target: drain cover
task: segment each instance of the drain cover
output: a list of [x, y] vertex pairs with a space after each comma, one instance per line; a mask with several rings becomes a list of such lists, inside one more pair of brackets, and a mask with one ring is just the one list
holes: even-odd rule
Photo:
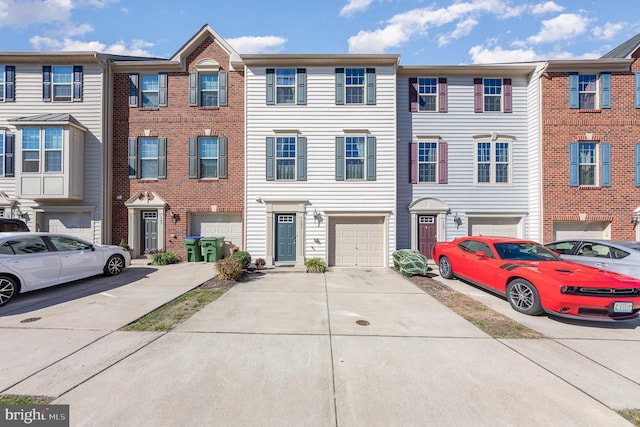
[[21, 321], [19, 322], [22, 323], [28, 323], [37, 321], [41, 319], [41, 317], [31, 317], [33, 318], [28, 318]]
[[357, 324], [361, 326], [365, 326], [369, 325], [369, 322], [365, 320], [357, 320], [356, 323]]

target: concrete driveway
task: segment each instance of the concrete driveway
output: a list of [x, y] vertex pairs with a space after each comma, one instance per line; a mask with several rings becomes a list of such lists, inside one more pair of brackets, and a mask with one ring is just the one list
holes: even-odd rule
[[[627, 425], [614, 410], [629, 403], [613, 389], [606, 398], [593, 393], [589, 386], [610, 390], [627, 380], [625, 392], [638, 397], [639, 383], [596, 360], [581, 359], [580, 365], [564, 376], [549, 368], [574, 351], [555, 340], [494, 340], [389, 269], [334, 269], [324, 274], [268, 273], [255, 280], [238, 285], [170, 333], [115, 332], [92, 342], [66, 356], [60, 355], [45, 366], [3, 388], [1, 392], [60, 396], [54, 403], [70, 404], [72, 425], [164, 425], [284, 426], [527, 425]], [[637, 366], [635, 354], [623, 354], [619, 365]], [[90, 329], [65, 330], [70, 335], [96, 332]], [[38, 351], [43, 352], [56, 344], [45, 339]], [[585, 379], [581, 388], [574, 375]], [[1, 334], [12, 329], [2, 325]], [[3, 351], [0, 362], [7, 362]], [[612, 375], [620, 381], [610, 383]]]

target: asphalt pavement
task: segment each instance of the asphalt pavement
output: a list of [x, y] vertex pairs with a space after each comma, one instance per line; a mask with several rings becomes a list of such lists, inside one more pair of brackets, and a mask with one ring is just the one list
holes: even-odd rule
[[251, 281], [240, 283], [171, 332], [124, 332], [117, 329], [212, 277], [212, 264], [193, 262], [155, 268], [139, 262], [115, 278], [98, 277], [24, 295], [0, 310], [0, 363], [4, 367], [0, 382], [0, 393], [53, 396], [58, 404], [69, 404], [72, 426], [171, 426], [194, 425], [221, 426], [423, 426], [427, 425], [522, 426], [559, 425], [591, 426], [630, 425], [615, 411], [640, 407], [640, 323], [593, 324], [543, 316], [531, 318], [512, 311], [505, 300], [456, 280], [442, 281], [546, 335], [544, 339], [500, 340], [491, 338], [390, 269], [332, 269], [324, 274], [257, 272]]

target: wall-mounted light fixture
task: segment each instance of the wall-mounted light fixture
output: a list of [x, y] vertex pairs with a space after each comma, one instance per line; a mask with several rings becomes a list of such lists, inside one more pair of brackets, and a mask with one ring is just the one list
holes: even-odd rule
[[636, 225], [640, 224], [640, 208], [639, 208], [635, 210], [634, 211], [631, 218], [631, 222], [634, 226], [638, 226]]
[[116, 195], [115, 199], [119, 201], [123, 199], [123, 198], [122, 194], [117, 194], [119, 195]]
[[264, 203], [263, 199], [260, 197], [256, 197], [255, 200], [256, 202], [261, 204]]
[[462, 219], [458, 214], [456, 211], [454, 214], [453, 221], [456, 226], [456, 228], [459, 228], [462, 224]]
[[176, 223], [178, 220], [178, 214], [174, 213], [171, 209], [170, 207], [167, 212], [170, 218], [171, 217]]

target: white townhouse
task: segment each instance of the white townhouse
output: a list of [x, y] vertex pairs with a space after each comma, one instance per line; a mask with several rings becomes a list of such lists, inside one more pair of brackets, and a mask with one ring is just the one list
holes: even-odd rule
[[94, 52], [26, 53], [21, 52], [0, 52], [0, 216], [24, 219], [32, 231], [67, 232], [97, 243], [110, 242], [110, 198], [111, 176], [109, 133], [108, 105], [111, 90], [107, 57]]
[[398, 248], [416, 248], [428, 258], [436, 241], [448, 241], [464, 235], [500, 235], [539, 240], [540, 224], [540, 76], [544, 69], [544, 63], [514, 63], [507, 64], [445, 66], [401, 66], [398, 70], [397, 96], [398, 104], [398, 187], [397, 206]]
[[399, 55], [277, 55], [244, 55], [246, 98], [246, 193], [245, 235], [246, 249], [254, 257], [265, 257], [268, 264], [301, 266], [308, 258], [321, 257], [330, 266], [384, 267], [389, 265], [391, 253], [396, 249], [396, 74]]

